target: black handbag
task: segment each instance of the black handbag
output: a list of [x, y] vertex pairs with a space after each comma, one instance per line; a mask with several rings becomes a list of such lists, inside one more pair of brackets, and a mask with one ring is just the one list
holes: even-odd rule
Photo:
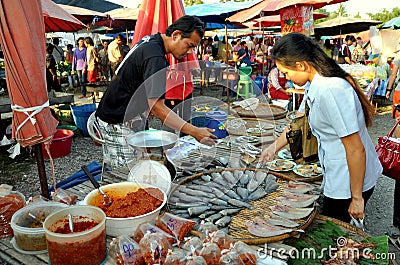
[[305, 110], [305, 115], [298, 117], [294, 118], [289, 125], [289, 129], [286, 134], [286, 137], [288, 141], [290, 150], [292, 157], [296, 163], [301, 164], [310, 163], [318, 161], [318, 143], [316, 137], [312, 134], [311, 129], [308, 122], [309, 108], [306, 103]]

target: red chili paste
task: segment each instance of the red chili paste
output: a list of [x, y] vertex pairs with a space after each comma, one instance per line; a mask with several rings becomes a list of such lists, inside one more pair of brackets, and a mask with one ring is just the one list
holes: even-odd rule
[[4, 196], [0, 196], [0, 238], [7, 237], [12, 237], [13, 235], [13, 231], [10, 224], [13, 214], [24, 206], [24, 201], [22, 197], [20, 195], [16, 194], [9, 194]]
[[67, 220], [63, 220], [63, 226], [59, 227], [58, 227], [53, 231], [54, 233], [67, 234], [81, 232], [88, 230], [98, 225], [99, 223], [100, 222], [92, 221], [80, 221], [74, 222], [74, 232], [71, 231]]
[[111, 205], [102, 205], [104, 204], [94, 205], [100, 208], [104, 211], [107, 217], [118, 218], [123, 218], [139, 216], [153, 211], [157, 209], [163, 202], [163, 193], [157, 188], [139, 188], [136, 192], [128, 193], [125, 197], [121, 198], [113, 198], [113, 201]]

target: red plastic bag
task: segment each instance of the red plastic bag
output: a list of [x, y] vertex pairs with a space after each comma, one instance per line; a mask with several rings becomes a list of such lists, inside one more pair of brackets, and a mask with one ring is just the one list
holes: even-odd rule
[[157, 226], [166, 232], [176, 237], [179, 242], [178, 243], [183, 241], [185, 236], [188, 234], [197, 223], [188, 219], [183, 218], [169, 213], [164, 213], [158, 217]]

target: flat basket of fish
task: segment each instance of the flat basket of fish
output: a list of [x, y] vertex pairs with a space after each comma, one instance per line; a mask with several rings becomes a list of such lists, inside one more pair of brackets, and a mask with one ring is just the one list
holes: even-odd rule
[[[261, 244], [279, 241], [303, 232], [311, 223], [317, 213], [316, 201], [319, 197], [320, 190], [312, 184], [294, 181], [282, 174], [261, 169], [249, 168], [229, 168], [200, 173], [186, 178], [173, 187], [168, 200], [167, 209], [172, 213], [197, 222], [212, 222], [235, 239], [250, 244]], [[197, 235], [197, 231], [192, 229], [192, 234]]]

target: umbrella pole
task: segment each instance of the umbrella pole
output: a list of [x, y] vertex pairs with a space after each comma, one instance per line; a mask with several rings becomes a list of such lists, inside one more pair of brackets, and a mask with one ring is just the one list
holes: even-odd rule
[[38, 169], [38, 173], [40, 182], [42, 196], [46, 197], [46, 198], [50, 199], [50, 196], [48, 187], [46, 174], [45, 169], [44, 159], [42, 150], [41, 145], [42, 144], [36, 144], [35, 146], [34, 144], [35, 155]]
[[[226, 60], [227, 77], [228, 77], [229, 60], [228, 55], [228, 34], [227, 25], [227, 21], [225, 21], [225, 49], [227, 56], [226, 55], [227, 61]], [[230, 94], [229, 79], [227, 78], [227, 95], [228, 113], [227, 112], [228, 116], [230, 113]]]

